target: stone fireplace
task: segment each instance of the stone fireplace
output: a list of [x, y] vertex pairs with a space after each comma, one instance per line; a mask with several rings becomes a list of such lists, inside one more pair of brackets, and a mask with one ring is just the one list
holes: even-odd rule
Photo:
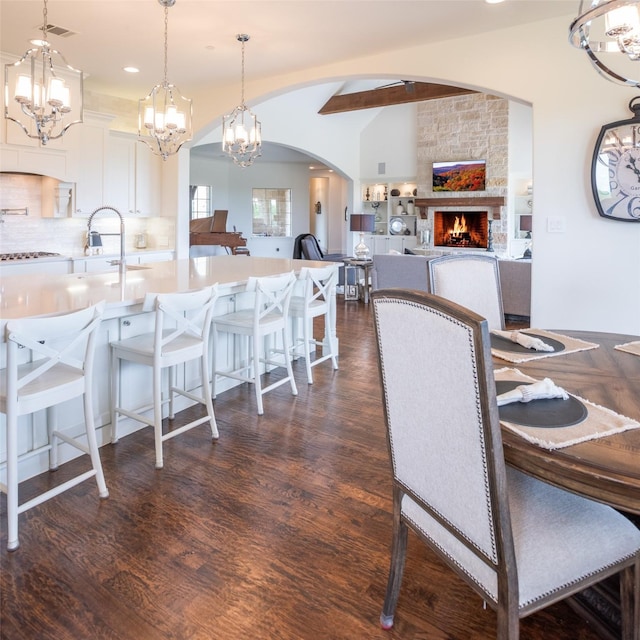
[[434, 247], [479, 248], [487, 249], [488, 241], [488, 219], [486, 211], [463, 211], [459, 212], [441, 211], [434, 211], [433, 238]]
[[495, 233], [501, 221], [502, 211], [506, 200], [504, 196], [479, 196], [470, 195], [453, 197], [415, 198], [415, 205], [418, 209], [422, 220], [426, 221], [427, 227], [432, 229], [432, 244], [434, 248], [444, 247], [455, 249], [487, 249], [489, 244], [489, 229], [491, 225], [493, 239], [495, 242]]
[[[511, 220], [507, 206], [507, 196], [515, 187], [510, 188], [511, 174], [510, 139], [517, 129], [515, 118], [519, 117], [511, 102], [505, 98], [484, 93], [475, 93], [436, 100], [429, 100], [417, 103], [417, 165], [416, 180], [418, 197], [414, 203], [420, 214], [417, 226], [418, 234], [424, 244], [437, 253], [448, 253], [454, 251], [486, 251], [482, 249], [435, 246], [434, 212], [459, 213], [476, 212], [487, 212], [487, 230], [491, 227], [492, 245], [496, 255], [506, 255], [509, 251], [509, 232]], [[433, 190], [432, 166], [434, 162], [461, 159], [486, 159], [486, 191], [446, 192]], [[520, 138], [512, 138], [514, 143]]]

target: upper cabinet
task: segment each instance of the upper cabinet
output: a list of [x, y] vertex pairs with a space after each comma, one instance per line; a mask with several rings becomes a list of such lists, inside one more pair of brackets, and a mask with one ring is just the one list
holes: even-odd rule
[[105, 174], [106, 188], [105, 196], [107, 203], [119, 210], [124, 215], [153, 216], [160, 214], [162, 158], [152, 154], [148, 148], [139, 142], [137, 136], [118, 132], [110, 132]]
[[105, 204], [104, 174], [105, 158], [110, 124], [113, 118], [107, 115], [84, 111], [84, 123], [72, 126], [64, 135], [69, 147], [69, 180], [76, 183], [74, 215], [88, 215], [97, 208]]
[[76, 214], [89, 214], [99, 207], [104, 205], [104, 164], [108, 132], [106, 128], [85, 123], [82, 127], [82, 137], [81, 144], [78, 149], [78, 159], [76, 191]]

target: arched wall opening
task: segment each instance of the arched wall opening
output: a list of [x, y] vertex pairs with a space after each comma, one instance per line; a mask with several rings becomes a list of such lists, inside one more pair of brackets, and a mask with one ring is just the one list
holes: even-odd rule
[[[298, 226], [298, 232], [311, 232], [311, 178], [331, 175], [331, 207], [323, 213], [325, 243], [323, 247], [331, 252], [351, 252], [348, 213], [362, 213], [361, 183], [373, 181], [417, 181], [420, 174], [424, 186], [428, 169], [424, 165], [418, 166], [417, 144], [420, 134], [417, 115], [419, 103], [409, 103], [324, 116], [317, 113], [333, 94], [371, 89], [394, 81], [398, 76], [367, 76], [347, 77], [282, 89], [252, 103], [251, 108], [262, 122], [263, 139], [269, 150], [250, 167], [244, 170], [234, 166], [230, 159], [223, 157], [221, 149], [221, 118], [217, 118], [201, 131], [191, 155], [193, 167], [202, 162], [203, 154], [210, 153], [209, 163], [222, 163], [217, 173], [223, 172], [222, 189], [237, 187], [246, 179], [262, 179], [261, 173], [267, 165], [280, 163], [281, 171], [296, 171], [296, 163], [317, 165], [319, 160], [325, 168], [309, 171], [309, 193], [306, 199], [307, 206], [296, 213], [307, 226]], [[501, 192], [509, 196], [504, 228], [496, 224], [496, 231], [503, 234], [502, 243], [509, 254], [522, 255], [525, 243], [518, 242], [511, 231], [514, 203], [509, 192], [509, 182], [513, 177], [513, 197], [531, 183], [531, 108], [521, 100], [508, 99], [516, 111], [517, 128], [526, 130], [524, 135], [511, 133], [506, 137], [500, 176]], [[440, 158], [444, 160], [463, 159], [460, 152], [455, 152], [456, 158], [451, 157], [445, 147]], [[295, 151], [290, 161], [282, 154], [284, 150]], [[238, 228], [248, 229], [248, 219], [237, 224]], [[423, 82], [431, 80], [414, 76], [407, 79]], [[480, 92], [484, 95], [497, 95], [486, 89]], [[528, 122], [523, 123], [523, 112], [528, 114]], [[269, 158], [274, 148], [281, 152]], [[517, 166], [509, 167], [513, 157]], [[517, 144], [509, 143], [515, 137]], [[486, 131], [486, 139], [492, 132]], [[377, 173], [382, 165], [382, 174]]]

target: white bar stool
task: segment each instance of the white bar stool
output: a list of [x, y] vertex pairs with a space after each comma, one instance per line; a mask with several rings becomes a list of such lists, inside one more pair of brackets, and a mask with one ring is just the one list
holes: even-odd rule
[[[299, 344], [303, 343], [304, 354], [308, 383], [313, 384], [312, 367], [331, 359], [334, 371], [338, 369], [336, 340], [332, 328], [334, 324], [332, 316], [332, 306], [331, 302], [337, 281], [338, 269], [331, 265], [319, 268], [303, 267], [300, 272], [297, 286], [301, 291], [295, 290], [290, 303], [290, 316], [301, 320], [303, 327], [303, 337], [295, 339], [291, 350], [296, 355]], [[324, 315], [325, 337], [324, 342], [313, 338], [313, 319]], [[328, 352], [311, 360], [311, 346], [328, 347]]]
[[[254, 384], [257, 404], [258, 416], [264, 413], [262, 395], [288, 382], [290, 383], [292, 395], [298, 394], [293, 374], [290, 356], [290, 345], [289, 308], [292, 292], [296, 279], [294, 272], [280, 275], [265, 277], [249, 277], [245, 291], [255, 295], [254, 304], [249, 308], [214, 317], [212, 321], [213, 325], [214, 373], [212, 377], [213, 398], [215, 398], [216, 376], [223, 376]], [[248, 340], [248, 356], [239, 367], [224, 371], [218, 369], [216, 363], [216, 354], [219, 332], [246, 336]], [[286, 367], [287, 376], [262, 388], [260, 364], [265, 364], [265, 372], [272, 366]], [[282, 349], [272, 349], [268, 341], [271, 336], [281, 334]], [[273, 359], [275, 353], [282, 353], [282, 358], [278, 361]]]
[[[95, 476], [100, 497], [107, 498], [108, 493], [99, 456], [93, 414], [92, 391], [92, 379], [96, 334], [100, 324], [105, 304], [101, 303], [85, 309], [52, 317], [11, 320], [6, 324], [7, 361], [6, 368], [0, 370], [0, 411], [6, 415], [7, 458], [6, 463], [7, 482], [0, 487], [7, 495], [8, 529], [8, 550], [18, 549], [18, 515], [40, 504], [90, 478]], [[92, 468], [20, 504], [18, 493], [18, 470], [19, 462], [41, 451], [49, 451], [49, 468], [54, 471], [58, 466], [57, 451], [60, 440], [90, 456]], [[58, 430], [48, 421], [48, 444], [36, 450], [18, 454], [18, 418], [81, 396], [83, 400], [84, 419], [87, 444]]]
[[[163, 442], [206, 422], [210, 424], [212, 438], [216, 440], [219, 436], [215, 419], [209, 383], [209, 340], [213, 308], [218, 297], [217, 284], [194, 292], [163, 294], [146, 294], [142, 311], [155, 311], [155, 331], [117, 341], [111, 342], [112, 406], [112, 443], [118, 442], [118, 415], [125, 416], [154, 428], [156, 468], [163, 468]], [[124, 360], [152, 367], [153, 383], [153, 403], [133, 410], [120, 407], [120, 382], [121, 364]], [[162, 434], [163, 405], [169, 404], [168, 418], [174, 419], [174, 398], [176, 394], [183, 396], [206, 407], [207, 415], [196, 419], [172, 431]], [[174, 375], [176, 366], [196, 359], [200, 361], [201, 396], [175, 386]], [[162, 371], [165, 367], [169, 369], [168, 394], [164, 398], [162, 391]], [[143, 415], [153, 409], [151, 416]]]

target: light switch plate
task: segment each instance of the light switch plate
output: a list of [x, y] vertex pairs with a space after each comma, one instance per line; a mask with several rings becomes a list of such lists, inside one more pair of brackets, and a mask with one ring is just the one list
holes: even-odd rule
[[564, 233], [566, 230], [566, 222], [565, 218], [560, 216], [561, 217], [547, 217], [547, 231], [550, 233]]

